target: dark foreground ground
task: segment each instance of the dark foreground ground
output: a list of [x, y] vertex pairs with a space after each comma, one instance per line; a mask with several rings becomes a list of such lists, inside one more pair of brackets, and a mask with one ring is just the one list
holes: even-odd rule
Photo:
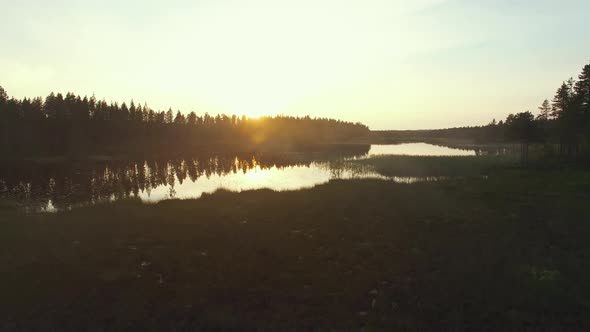
[[308, 190], [293, 192], [252, 191], [239, 194], [221, 192], [193, 201], [168, 201], [153, 205], [127, 202], [84, 208], [54, 215], [21, 216], [7, 207], [0, 209], [0, 331], [51, 330], [55, 331], [204, 330], [381, 330], [406, 329], [451, 330], [590, 330], [590, 173], [581, 171], [527, 171], [511, 169], [494, 171], [487, 179], [479, 177], [409, 185], [374, 180], [336, 181]]

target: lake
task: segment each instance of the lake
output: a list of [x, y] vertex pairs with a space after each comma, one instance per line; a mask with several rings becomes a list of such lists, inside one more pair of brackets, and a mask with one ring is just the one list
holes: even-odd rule
[[441, 180], [436, 177], [386, 177], [375, 172], [371, 168], [349, 164], [347, 160], [383, 155], [406, 155], [457, 156], [476, 155], [477, 151], [457, 149], [423, 143], [407, 143], [409, 144], [381, 145], [342, 146], [316, 152], [266, 153], [239, 153], [207, 154], [171, 159], [127, 160], [57, 163], [0, 163], [0, 199], [14, 201], [29, 211], [53, 211], [106, 201], [135, 198], [150, 202], [174, 198], [180, 199], [197, 198], [221, 189], [237, 192], [264, 188], [276, 191], [295, 190], [314, 187], [334, 179], [350, 179], [371, 178], [404, 183]]
[[368, 156], [385, 155], [399, 155], [422, 156], [473, 156], [480, 152], [473, 149], [460, 149], [424, 143], [405, 143], [403, 144], [371, 145]]

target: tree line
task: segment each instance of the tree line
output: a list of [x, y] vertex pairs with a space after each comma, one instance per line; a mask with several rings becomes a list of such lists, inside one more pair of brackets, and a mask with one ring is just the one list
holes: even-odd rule
[[494, 143], [517, 143], [522, 145], [523, 158], [527, 158], [529, 143], [544, 144], [547, 151], [552, 151], [562, 156], [590, 158], [590, 64], [584, 66], [577, 79], [571, 78], [563, 82], [558, 88], [552, 100], [545, 99], [538, 108], [536, 115], [529, 111], [508, 115], [506, 119], [498, 121], [494, 120], [487, 125], [481, 126], [428, 130], [385, 131], [372, 133], [373, 137], [393, 141], [426, 141], [434, 143], [450, 143], [458, 141], [466, 141], [485, 144]]
[[530, 111], [522, 112], [508, 115], [504, 123], [492, 123], [487, 127], [496, 131], [496, 140], [521, 143], [523, 150], [523, 158], [527, 159], [529, 143], [541, 143], [553, 152], [553, 147], [557, 147], [556, 151], [560, 156], [590, 158], [590, 64], [586, 64], [583, 68], [577, 79], [571, 78], [563, 82], [558, 88], [551, 102], [546, 98], [538, 108], [538, 112], [536, 116]]
[[52, 93], [44, 99], [40, 97], [19, 99], [9, 98], [6, 91], [0, 86], [0, 152], [4, 155], [57, 155], [103, 153], [110, 154], [133, 152], [159, 152], [186, 151], [218, 144], [223, 147], [236, 146], [253, 148], [279, 146], [299, 147], [312, 144], [342, 142], [369, 134], [369, 128], [362, 124], [324, 118], [282, 116], [255, 118], [221, 114], [214, 116], [208, 114], [198, 115], [194, 112], [186, 114], [170, 109], [166, 111], [155, 111], [145, 104], [108, 102], [92, 97], [82, 97], [69, 92], [65, 95]]

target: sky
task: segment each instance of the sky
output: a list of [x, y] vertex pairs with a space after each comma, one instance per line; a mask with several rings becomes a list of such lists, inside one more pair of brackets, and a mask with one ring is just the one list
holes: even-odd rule
[[14, 98], [46, 96], [52, 91], [91, 95], [108, 101], [146, 103], [153, 109], [219, 113], [255, 116], [281, 114], [285, 115], [327, 117], [363, 123], [374, 129], [424, 129], [487, 124], [493, 119], [504, 119], [508, 114], [528, 110], [535, 111], [545, 98], [551, 99], [561, 82], [572, 76], [576, 77], [590, 58], [588, 27], [590, 20], [590, 0], [357, 0], [206, 0], [130, 1], [114, 0], [90, 1], [81, 0], [23, 1], [0, 0], [0, 84]]

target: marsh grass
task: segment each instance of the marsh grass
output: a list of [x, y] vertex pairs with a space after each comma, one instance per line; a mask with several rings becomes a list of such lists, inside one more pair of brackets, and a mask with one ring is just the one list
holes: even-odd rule
[[519, 166], [517, 157], [511, 155], [497, 156], [425, 156], [386, 155], [382, 156], [376, 156], [365, 159], [359, 159], [350, 161], [350, 165], [361, 165], [373, 167], [375, 171], [385, 176], [456, 176], [485, 175], [490, 173], [497, 169], [515, 168]]

